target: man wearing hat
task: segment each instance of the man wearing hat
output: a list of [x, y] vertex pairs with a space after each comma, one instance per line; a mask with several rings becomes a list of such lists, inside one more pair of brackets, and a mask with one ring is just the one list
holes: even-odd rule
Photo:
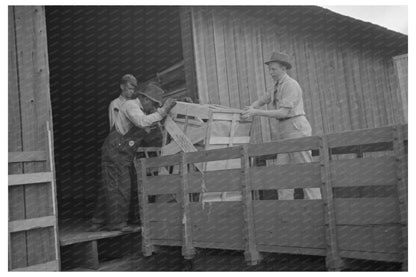
[[[273, 91], [269, 92], [246, 108], [241, 117], [246, 118], [253, 116], [261, 116], [278, 119], [278, 139], [283, 139], [298, 138], [312, 135], [312, 129], [305, 115], [301, 88], [297, 81], [290, 77], [286, 72], [292, 68], [290, 58], [287, 54], [280, 52], [274, 52], [271, 56], [270, 60], [265, 63], [268, 66], [269, 72], [275, 83]], [[282, 164], [293, 163], [306, 163], [312, 161], [311, 151], [304, 151], [277, 155], [278, 163]], [[320, 188], [304, 188], [304, 194], [306, 199], [321, 199]], [[287, 189], [285, 190], [279, 190], [279, 199], [294, 199], [294, 189]], [[259, 108], [270, 103], [274, 106], [272, 110], [263, 110]]]
[[99, 187], [99, 189], [95, 211], [89, 231], [112, 230], [118, 230], [124, 232], [132, 231], [134, 229], [127, 224], [130, 208], [131, 200], [133, 161], [136, 150], [146, 141], [148, 141], [147, 137], [152, 135], [152, 130], [158, 130], [151, 127], [159, 122], [166, 116], [176, 103], [173, 99], [169, 98], [165, 102], [162, 107], [163, 90], [155, 86], [150, 85], [142, 92], [135, 92], [136, 84], [133, 78], [125, 76], [121, 79], [121, 94], [125, 99], [110, 103], [110, 124], [111, 130], [104, 142], [102, 148], [101, 160], [102, 182]]

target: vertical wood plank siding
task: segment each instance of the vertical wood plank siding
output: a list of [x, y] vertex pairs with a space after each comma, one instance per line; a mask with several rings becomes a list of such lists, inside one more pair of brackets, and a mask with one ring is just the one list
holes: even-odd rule
[[395, 71], [397, 78], [398, 83], [396, 84], [395, 84], [400, 93], [397, 94], [398, 97], [394, 100], [400, 103], [398, 104], [403, 106], [403, 112], [399, 115], [403, 114], [405, 122], [407, 123], [408, 121], [407, 115], [408, 109], [407, 110], [408, 98], [408, 56], [406, 53], [405, 55], [401, 55], [396, 57], [394, 57], [394, 65]]
[[[9, 6], [9, 89], [8, 93], [9, 105], [8, 113], [9, 119], [9, 130], [8, 134], [9, 152], [30, 151], [47, 151], [47, 132], [46, 121], [52, 122], [49, 89], [49, 75], [45, 16], [44, 7], [34, 6]], [[54, 232], [53, 228], [41, 228], [32, 230], [12, 233], [10, 237], [10, 268], [20, 268], [43, 263], [56, 259]], [[30, 185], [9, 187], [9, 221], [14, 221], [53, 215], [52, 194], [51, 186], [47, 184]], [[34, 161], [36, 162], [13, 163], [9, 165], [9, 174], [32, 173], [50, 171], [50, 168], [45, 161]]]
[[[396, 62], [394, 67], [392, 55], [371, 49], [367, 49], [346, 36], [342, 37], [322, 35], [312, 27], [306, 28], [295, 23], [279, 20], [279, 16], [266, 16], [258, 9], [236, 8], [230, 9], [214, 7], [192, 7], [192, 12], [198, 93], [201, 103], [219, 104], [236, 108], [241, 108], [257, 99], [273, 86], [273, 82], [264, 63], [273, 50], [279, 50], [287, 53], [293, 57], [293, 69], [288, 73], [297, 80], [302, 87], [306, 114], [312, 126], [314, 135], [382, 126], [405, 122], [402, 101], [399, 88], [403, 88], [404, 81], [398, 86], [395, 75], [397, 71], [403, 71], [402, 63]], [[261, 125], [254, 129], [254, 142], [265, 142], [275, 139], [276, 119], [258, 119]]]

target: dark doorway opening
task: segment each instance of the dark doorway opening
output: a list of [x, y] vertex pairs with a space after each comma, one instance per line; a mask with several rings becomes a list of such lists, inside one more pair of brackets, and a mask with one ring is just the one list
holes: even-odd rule
[[100, 148], [109, 131], [107, 110], [110, 102], [119, 95], [119, 78], [126, 73], [134, 74], [141, 83], [155, 76], [156, 72], [160, 72], [183, 59], [179, 7], [129, 6], [73, 6], [46, 6], [46, 15], [50, 76], [50, 87], [53, 115], [56, 176], [58, 192], [59, 214], [60, 218], [90, 218], [93, 211], [97, 188], [100, 181]]

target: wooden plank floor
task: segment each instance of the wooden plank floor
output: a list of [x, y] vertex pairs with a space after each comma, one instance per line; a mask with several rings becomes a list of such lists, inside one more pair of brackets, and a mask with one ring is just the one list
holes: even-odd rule
[[64, 246], [82, 242], [92, 241], [107, 238], [115, 237], [123, 235], [130, 233], [136, 233], [140, 231], [140, 226], [133, 226], [135, 231], [131, 232], [109, 231], [89, 232], [87, 231], [90, 223], [88, 221], [81, 219], [68, 219], [64, 220], [59, 220], [59, 228], [60, 242], [61, 246]]

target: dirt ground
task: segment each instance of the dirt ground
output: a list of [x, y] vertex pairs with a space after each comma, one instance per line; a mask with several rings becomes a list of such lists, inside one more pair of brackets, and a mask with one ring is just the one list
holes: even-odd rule
[[[272, 254], [266, 256], [261, 264], [254, 266], [249, 266], [245, 264], [242, 251], [204, 250], [199, 251], [193, 261], [184, 261], [181, 255], [181, 251], [179, 247], [168, 247], [163, 249], [159, 252], [149, 257], [135, 257], [126, 265], [120, 265], [118, 270], [137, 271], [326, 271], [324, 257], [300, 255]], [[345, 259], [346, 268], [343, 271], [400, 271], [401, 263], [392, 263]], [[99, 270], [113, 270], [109, 265]]]

